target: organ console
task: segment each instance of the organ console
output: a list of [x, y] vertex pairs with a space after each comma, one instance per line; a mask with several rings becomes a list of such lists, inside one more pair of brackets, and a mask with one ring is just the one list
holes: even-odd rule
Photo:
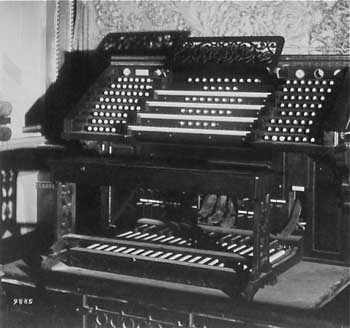
[[[108, 310], [109, 305], [100, 299], [94, 299], [95, 308], [89, 306], [85, 296], [81, 310], [85, 327], [181, 327], [202, 327], [233, 324], [218, 317], [173, 309], [171, 320], [163, 306], [175, 294], [183, 305], [193, 297], [210, 297], [231, 302], [244, 298], [250, 300], [265, 286], [279, 281], [279, 276], [303, 261], [346, 267], [349, 263], [349, 96], [345, 89], [349, 84], [349, 58], [342, 56], [281, 56], [284, 41], [282, 37], [229, 37], [193, 38], [186, 32], [113, 33], [106, 36], [95, 51], [68, 53], [57, 81], [48, 90], [45, 96], [35, 103], [26, 116], [26, 126], [40, 124], [49, 142], [65, 146], [59, 156], [47, 156], [47, 166], [56, 187], [57, 196], [49, 203], [57, 207], [57, 219], [54, 223], [57, 241], [48, 263], [54, 258], [55, 265], [44, 264], [45, 280], [86, 295], [105, 293], [113, 298], [118, 310]], [[136, 310], [130, 304], [143, 290], [151, 296], [150, 304], [158, 304], [158, 317], [146, 315], [145, 304]]]

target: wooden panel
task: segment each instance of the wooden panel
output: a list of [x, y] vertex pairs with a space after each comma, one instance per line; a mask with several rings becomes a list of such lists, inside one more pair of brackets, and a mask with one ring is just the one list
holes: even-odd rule
[[105, 159], [99, 160], [80, 159], [78, 160], [66, 160], [52, 163], [54, 173], [56, 180], [65, 181], [79, 181], [93, 185], [109, 185], [114, 184], [132, 187], [136, 185], [157, 188], [170, 191], [185, 191], [224, 194], [233, 194], [239, 197], [257, 197], [261, 199], [265, 193], [262, 186], [267, 185], [267, 180], [269, 174], [253, 170], [220, 170], [200, 168], [170, 167], [164, 165], [142, 164], [122, 162], [123, 163]]

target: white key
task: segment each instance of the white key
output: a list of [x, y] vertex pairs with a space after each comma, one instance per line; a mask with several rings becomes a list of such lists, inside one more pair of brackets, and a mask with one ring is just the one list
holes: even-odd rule
[[182, 245], [187, 243], [187, 241], [186, 240], [182, 240], [182, 241], [178, 243], [178, 245]]
[[178, 259], [178, 261], [184, 262], [185, 261], [191, 258], [193, 256], [191, 255], [186, 255], [183, 257]]
[[138, 249], [130, 254], [134, 255], [137, 255], [145, 251], [144, 249]]
[[141, 234], [141, 232], [138, 232], [134, 233], [125, 237], [126, 238], [128, 239], [133, 238]]
[[128, 254], [134, 251], [136, 249], [134, 248], [130, 248], [124, 251], [121, 252], [124, 254]]
[[152, 239], [153, 243], [155, 241], [159, 241], [167, 237], [166, 235], [162, 235], [154, 239]]
[[133, 233], [133, 231], [128, 231], [122, 234], [116, 236], [118, 237], [124, 237], [128, 235]]
[[227, 249], [230, 250], [235, 247], [237, 246], [237, 244], [233, 244], [229, 246], [228, 245]]
[[145, 237], [149, 236], [149, 233], [146, 233], [142, 234], [134, 238], [136, 240], [141, 239]]
[[172, 260], [175, 260], [183, 256], [183, 254], [176, 254], [172, 256], [168, 259]]
[[158, 256], [164, 253], [161, 251], [157, 251], [159, 252], [156, 252], [149, 256], [153, 258], [155, 257], [159, 257]]
[[239, 253], [240, 255], [244, 255], [252, 251], [253, 249], [253, 247], [251, 247], [247, 248], [247, 249], [240, 252]]
[[189, 263], [193, 263], [196, 262], [202, 258], [201, 256], [197, 256], [188, 261]]
[[101, 244], [93, 244], [87, 247], [89, 249], [93, 249]]
[[155, 251], [151, 250], [149, 250], [139, 255], [146, 256], [147, 256], [153, 253]]
[[238, 252], [238, 251], [243, 249], [246, 248], [246, 245], [242, 245], [240, 246], [239, 246], [233, 249], [233, 252], [236, 252], [234, 253]]
[[233, 236], [230, 234], [229, 234], [225, 236], [220, 239], [221, 242], [224, 242], [226, 240], [231, 240]]
[[155, 234], [151, 235], [143, 239], [144, 241], [149, 240], [153, 238], [158, 236], [158, 234]]
[[170, 252], [169, 252], [167, 253], [166, 253], [159, 257], [162, 259], [165, 259], [171, 256], [172, 255], [174, 254]]
[[94, 249], [97, 250], [103, 250], [105, 248], [109, 247], [109, 245], [102, 245]]
[[219, 263], [220, 262], [219, 259], [216, 259], [208, 263], [209, 266], [213, 266]]
[[210, 261], [211, 260], [213, 259], [209, 257], [206, 257], [206, 258], [200, 261], [199, 264], [204, 264]]
[[169, 237], [165, 239], [162, 240], [161, 243], [167, 242], [175, 238], [176, 237], [170, 236], [172, 237]]
[[176, 243], [182, 240], [182, 238], [178, 237], [179, 238], [175, 238], [175, 239], [170, 241], [169, 243], [172, 244]]
[[122, 251], [126, 249], [128, 247], [123, 247], [125, 246], [121, 247], [120, 247], [114, 250], [115, 251], [112, 251], [117, 253]]
[[103, 251], [112, 251], [112, 250], [117, 248], [117, 246], [111, 246], [107, 248]]
[[240, 235], [235, 236], [234, 238], [230, 239], [231, 242], [237, 240], [241, 239], [243, 237]]

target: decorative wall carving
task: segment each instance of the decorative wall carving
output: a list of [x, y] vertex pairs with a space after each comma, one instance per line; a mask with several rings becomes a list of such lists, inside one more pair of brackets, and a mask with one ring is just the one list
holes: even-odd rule
[[318, 50], [319, 52], [326, 53], [336, 50], [337, 53], [346, 54], [350, 53], [349, 45], [350, 33], [350, 2], [345, 0], [338, 1], [332, 6], [328, 7], [324, 6], [322, 19], [321, 23], [314, 26], [313, 27], [310, 34], [310, 41], [311, 47]]
[[349, 53], [349, 31], [350, 27], [349, 8], [349, 1], [345, 0], [329, 1], [114, 1], [96, 0], [92, 2], [87, 1], [80, 8], [84, 13], [77, 14], [86, 17], [80, 23], [81, 34], [88, 35], [82, 47], [87, 48], [95, 48], [104, 36], [109, 32], [141, 31], [150, 30], [173, 30], [186, 29], [190, 30], [192, 36], [247, 36], [282, 35], [286, 40], [284, 54], [304, 54], [331, 53], [342, 54]]

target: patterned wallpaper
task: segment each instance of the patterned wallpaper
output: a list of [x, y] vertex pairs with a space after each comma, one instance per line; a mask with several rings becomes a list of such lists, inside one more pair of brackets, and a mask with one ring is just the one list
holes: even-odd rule
[[177, 29], [190, 29], [192, 36], [230, 36], [253, 35], [282, 35], [286, 40], [283, 54], [311, 54], [324, 53], [349, 54], [349, 33], [350, 27], [349, 6], [350, 0], [324, 1], [116, 1], [96, 0], [89, 2], [81, 2], [78, 7], [78, 22], [76, 42], [76, 48], [95, 48], [105, 34], [112, 31], [170, 30]]

